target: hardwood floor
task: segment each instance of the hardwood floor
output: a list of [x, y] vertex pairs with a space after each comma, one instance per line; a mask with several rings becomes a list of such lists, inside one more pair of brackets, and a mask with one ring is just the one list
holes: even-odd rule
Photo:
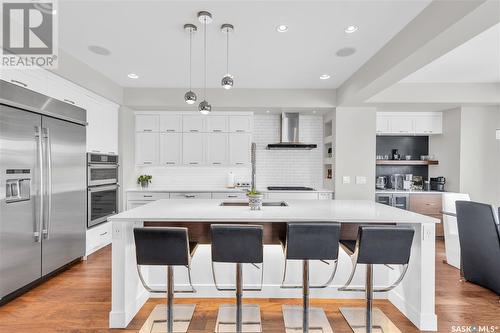
[[[152, 298], [141, 310], [126, 330], [111, 330], [107, 328], [110, 305], [111, 271], [111, 255], [110, 246], [90, 256], [86, 262], [79, 263], [36, 288], [0, 308], [0, 333], [28, 332], [133, 332], [140, 328], [154, 306], [164, 300]], [[460, 282], [458, 271], [443, 263], [444, 255], [444, 244], [441, 240], [437, 244], [436, 267], [437, 271], [436, 302], [439, 332], [452, 332], [452, 325], [475, 325], [500, 326], [500, 308], [499, 297], [490, 291], [472, 284]], [[193, 333], [212, 333], [215, 325], [218, 304], [233, 301], [225, 299], [183, 299], [175, 301], [181, 303], [196, 303], [197, 307], [189, 331]], [[281, 304], [301, 303], [299, 299], [248, 299], [244, 301], [260, 303], [264, 332], [284, 332], [281, 310]], [[352, 333], [338, 309], [339, 306], [363, 306], [363, 301], [312, 300], [310, 304], [323, 306], [335, 333]], [[403, 333], [419, 332], [389, 301], [375, 301], [376, 306], [381, 308]], [[498, 327], [495, 332], [500, 332]]]

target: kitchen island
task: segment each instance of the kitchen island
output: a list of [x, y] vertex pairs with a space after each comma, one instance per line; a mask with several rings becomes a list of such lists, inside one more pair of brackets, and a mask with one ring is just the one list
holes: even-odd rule
[[[253, 223], [264, 225], [264, 241], [267, 245], [264, 254], [264, 283], [262, 291], [244, 293], [249, 297], [300, 297], [300, 290], [283, 290], [279, 288], [283, 272], [284, 258], [281, 247], [275, 243], [278, 237], [283, 235], [287, 222], [299, 221], [303, 222], [332, 221], [348, 224], [389, 224], [404, 225], [415, 228], [415, 234], [408, 272], [402, 283], [389, 293], [379, 293], [376, 297], [389, 299], [419, 330], [437, 331], [437, 318], [435, 312], [435, 225], [439, 220], [426, 216], [363, 200], [286, 200], [287, 206], [265, 207], [260, 211], [252, 211], [246, 206], [221, 206], [222, 200], [212, 199], [208, 200], [168, 199], [153, 202], [110, 217], [112, 224], [112, 307], [109, 318], [109, 327], [114, 328], [125, 328], [150, 296], [140, 283], [136, 268], [133, 228], [145, 226], [188, 226], [190, 238], [203, 244], [199, 246], [192, 262], [192, 278], [197, 292], [189, 297], [233, 297], [233, 293], [215, 291], [210, 264], [209, 229], [210, 223]], [[310, 297], [327, 298], [364, 298], [364, 293], [340, 292], [336, 289], [344, 284], [352, 268], [350, 261], [346, 254], [340, 251], [337, 273], [331, 287], [314, 291]], [[382, 266], [375, 269], [375, 286], [389, 285], [400, 275], [400, 267], [389, 268]], [[145, 279], [156, 288], [164, 288], [166, 273], [160, 267], [146, 269]], [[325, 280], [331, 266], [315, 262], [311, 267], [313, 283]], [[250, 267], [244, 271], [244, 281], [249, 284], [257, 283], [260, 273]], [[223, 266], [219, 273], [224, 283], [231, 283], [233, 270]], [[296, 283], [301, 277], [300, 266], [290, 265], [288, 275]], [[359, 267], [352, 284], [359, 287], [364, 285], [364, 267]], [[175, 286], [185, 285], [187, 280], [180, 269], [176, 271]]]

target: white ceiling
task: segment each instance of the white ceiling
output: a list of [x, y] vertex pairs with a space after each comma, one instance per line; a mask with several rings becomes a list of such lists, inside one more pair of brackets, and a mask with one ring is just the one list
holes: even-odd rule
[[[225, 72], [225, 36], [218, 30], [222, 23], [232, 23], [236, 28], [230, 39], [231, 55], [230, 71], [235, 77], [235, 87], [248, 88], [331, 89], [336, 88], [348, 78], [423, 9], [431, 0], [403, 1], [238, 1], [85, 1], [59, 1], [59, 47], [100, 72], [122, 86], [131, 87], [157, 87], [180, 88], [187, 87], [188, 39], [182, 27], [185, 23], [195, 23], [201, 28], [196, 18], [196, 13], [201, 10], [211, 11], [215, 20], [208, 27], [208, 87], [219, 87], [221, 78]], [[193, 76], [193, 87], [202, 86], [202, 34], [201, 29], [194, 39]], [[109, 56], [96, 55], [88, 50], [89, 45], [103, 46], [112, 52]], [[357, 51], [353, 56], [343, 58], [336, 56], [337, 50], [353, 46]], [[353, 34], [344, 34], [344, 28], [349, 25], [359, 25], [359, 30]], [[277, 33], [274, 28], [279, 24], [288, 24], [289, 32]], [[128, 79], [127, 74], [133, 72], [141, 77], [137, 80]], [[319, 76], [324, 73], [332, 75], [330, 80], [320, 80]]]
[[400, 82], [418, 82], [423, 83], [427, 82], [440, 83], [483, 83], [500, 82], [500, 24], [498, 24], [478, 35], [470, 40], [407, 77]]

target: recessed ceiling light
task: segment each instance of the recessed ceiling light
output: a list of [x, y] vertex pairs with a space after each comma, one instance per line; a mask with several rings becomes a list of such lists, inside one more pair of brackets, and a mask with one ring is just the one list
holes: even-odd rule
[[330, 75], [326, 74], [322, 74], [320, 77], [321, 80], [326, 80], [330, 78]]
[[316, 110], [313, 110], [312, 113], [315, 114], [316, 114]]
[[266, 113], [270, 113], [270, 110], [266, 110]]
[[134, 79], [138, 79], [139, 77], [138, 75], [134, 73], [131, 73], [127, 75], [129, 77], [127, 78]]
[[358, 30], [358, 26], [352, 25], [348, 26], [347, 26], [344, 31], [349, 34], [352, 33], [356, 32]]
[[89, 46], [88, 47], [89, 51], [93, 52], [94, 53], [99, 55], [106, 56], [111, 54], [110, 50], [101, 46], [95, 45], [91, 45]]
[[286, 25], [279, 25], [276, 27], [276, 31], [280, 32], [284, 32], [288, 31], [288, 26]]

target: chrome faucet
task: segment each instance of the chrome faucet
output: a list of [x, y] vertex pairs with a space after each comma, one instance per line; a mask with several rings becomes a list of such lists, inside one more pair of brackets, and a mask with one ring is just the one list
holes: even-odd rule
[[251, 190], [254, 191], [256, 190], [256, 143], [252, 142], [251, 147]]

